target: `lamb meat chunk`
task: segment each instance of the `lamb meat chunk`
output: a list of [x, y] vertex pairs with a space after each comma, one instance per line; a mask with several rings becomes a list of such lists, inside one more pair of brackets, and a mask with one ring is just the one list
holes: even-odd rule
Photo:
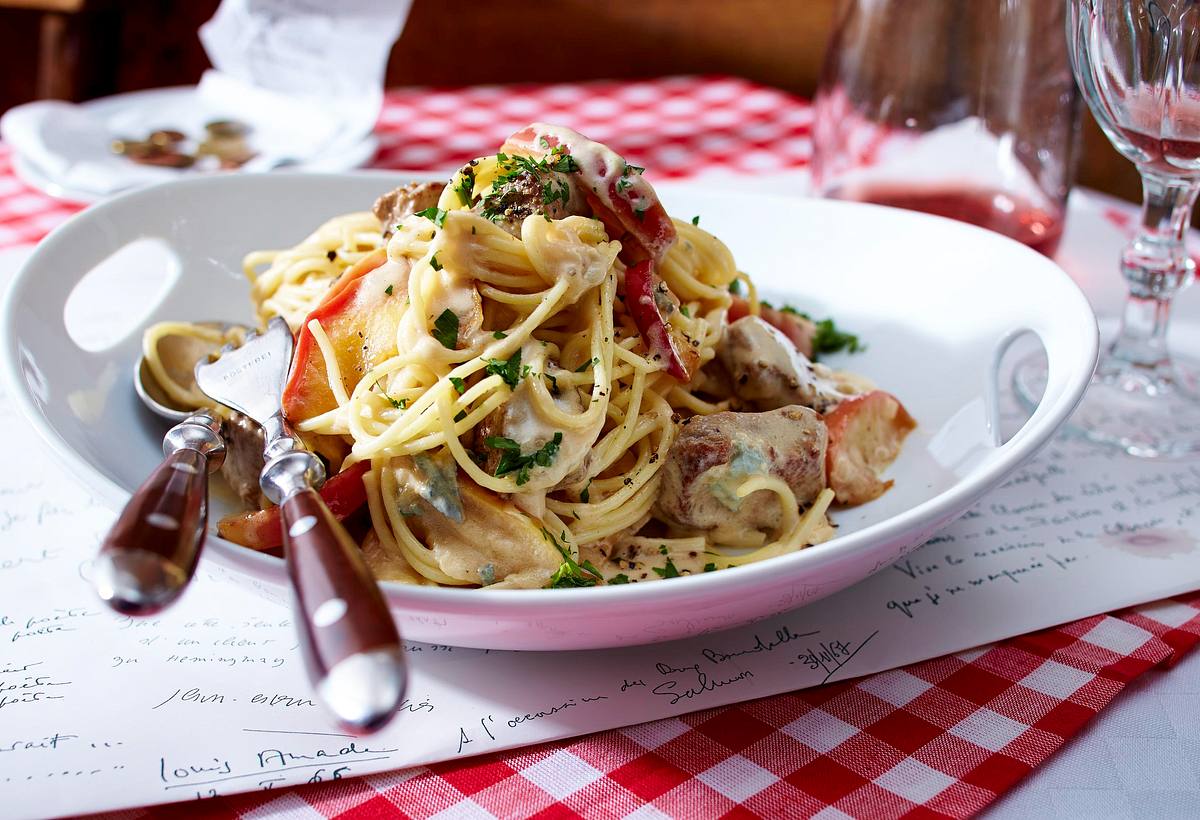
[[[816, 334], [816, 324], [809, 318], [789, 309], [780, 310], [760, 303], [758, 315], [770, 325], [780, 330], [806, 358], [813, 359], [813, 341]], [[732, 323], [750, 314], [750, 302], [743, 297], [734, 296], [729, 309], [728, 318]]]
[[397, 224], [410, 215], [437, 205], [446, 184], [439, 182], [413, 182], [399, 187], [377, 199], [372, 209], [374, 214], [382, 223], [384, 236], [389, 238]]
[[529, 216], [539, 214], [555, 220], [586, 212], [585, 204], [576, 189], [575, 181], [568, 174], [547, 170], [526, 170], [513, 171], [496, 182], [489, 193], [480, 200], [474, 210], [514, 236], [520, 238], [523, 221]]
[[752, 530], [765, 532], [777, 529], [782, 518], [777, 494], [762, 489], [739, 499], [736, 491], [749, 478], [770, 474], [786, 482], [801, 505], [811, 501], [826, 487], [825, 466], [828, 429], [820, 417], [811, 409], [792, 405], [767, 412], [749, 413], [726, 412], [694, 417], [683, 424], [662, 468], [662, 480], [655, 508], [660, 516], [683, 532], [711, 534], [716, 540]]
[[225, 443], [226, 453], [221, 469], [221, 474], [234, 492], [247, 504], [257, 509], [260, 505], [260, 492], [259, 477], [264, 465], [264, 437], [261, 427], [247, 417], [239, 413], [235, 413], [230, 417], [221, 420], [221, 435]]
[[716, 352], [733, 381], [736, 396], [754, 403], [759, 409], [770, 410], [789, 405], [802, 405], [823, 414], [856, 393], [829, 368], [808, 359], [783, 332], [757, 316], [746, 316], [729, 324]]

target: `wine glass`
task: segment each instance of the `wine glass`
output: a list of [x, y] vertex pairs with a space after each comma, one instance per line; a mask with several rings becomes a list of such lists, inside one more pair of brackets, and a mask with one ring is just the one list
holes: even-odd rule
[[[1137, 457], [1170, 458], [1200, 453], [1200, 397], [1195, 360], [1169, 354], [1166, 339], [1172, 298], [1193, 280], [1196, 266], [1185, 249], [1184, 238], [1200, 185], [1200, 5], [1193, 0], [1068, 0], [1067, 39], [1073, 70], [1084, 97], [1107, 137], [1122, 155], [1136, 164], [1143, 180], [1144, 201], [1137, 234], [1121, 255], [1120, 268], [1130, 288], [1120, 327], [1102, 359], [1069, 428], [1094, 441], [1114, 445]], [[1018, 394], [1032, 405], [1039, 397], [1046, 378], [1043, 364], [1027, 361], [1019, 366], [1014, 377]]]

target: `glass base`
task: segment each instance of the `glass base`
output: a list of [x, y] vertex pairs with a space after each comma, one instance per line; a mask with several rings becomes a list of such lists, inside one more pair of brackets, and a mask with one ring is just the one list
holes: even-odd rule
[[[1150, 459], [1171, 459], [1200, 455], [1200, 361], [1186, 357], [1173, 356], [1171, 368], [1151, 370], [1139, 368], [1105, 354], [1079, 406], [1063, 428], [1065, 432], [1098, 443], [1116, 447], [1133, 456]], [[1043, 394], [1047, 377], [1045, 357], [1039, 353], [1020, 360], [1013, 375], [1013, 384], [1018, 398], [1032, 412]]]

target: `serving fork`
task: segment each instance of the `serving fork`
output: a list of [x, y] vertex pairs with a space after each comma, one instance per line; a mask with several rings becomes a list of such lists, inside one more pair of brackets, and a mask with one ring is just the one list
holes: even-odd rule
[[293, 337], [286, 323], [277, 316], [262, 334], [251, 334], [241, 347], [225, 349], [215, 362], [198, 364], [195, 372], [198, 388], [212, 399], [251, 418], [263, 428], [265, 465], [259, 479], [264, 495], [279, 507], [285, 558], [293, 589], [297, 625], [308, 674], [319, 697], [346, 728], [366, 733], [382, 727], [399, 707], [407, 684], [400, 638], [382, 595], [356, 544], [316, 492], [326, 478], [323, 463], [293, 436], [283, 417], [280, 400], [291, 360]]

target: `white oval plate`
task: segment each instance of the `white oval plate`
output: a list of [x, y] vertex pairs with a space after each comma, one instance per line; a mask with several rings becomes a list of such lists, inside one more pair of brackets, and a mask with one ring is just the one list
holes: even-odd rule
[[[835, 514], [840, 534], [827, 544], [750, 566], [676, 580], [594, 589], [506, 591], [383, 586], [403, 634], [409, 639], [475, 647], [536, 650], [583, 649], [667, 640], [742, 625], [829, 595], [892, 563], [958, 516], [1046, 443], [1074, 408], [1089, 380], [1097, 355], [1096, 321], [1082, 293], [1052, 261], [1012, 241], [968, 225], [905, 211], [857, 204], [733, 193], [662, 184], [660, 192], [669, 212], [686, 219], [700, 214], [702, 226], [723, 239], [763, 291], [853, 330], [868, 344], [867, 352], [840, 360], [900, 397], [919, 424], [890, 473], [897, 483], [881, 500]], [[144, 326], [166, 318], [249, 321], [252, 316], [239, 260], [252, 249], [289, 247], [330, 216], [367, 208], [378, 194], [414, 175], [390, 173], [230, 176], [179, 181], [130, 193], [83, 211], [44, 240], [18, 274], [4, 304], [0, 361], [14, 401], [69, 469], [115, 510], [158, 462], [163, 425], [140, 407], [129, 382]], [[160, 240], [179, 272], [156, 305], [104, 351], [84, 351], [68, 334], [63, 316], [68, 294], [92, 267], [135, 239]], [[1033, 417], [1008, 441], [999, 444], [995, 421], [995, 368], [1006, 343], [1022, 330], [1039, 336], [1049, 358], [1049, 386]], [[282, 603], [288, 599], [283, 561], [211, 537], [204, 552], [208, 565]], [[123, 271], [124, 281], [162, 279], [161, 270]], [[216, 492], [210, 522], [230, 509]]]

